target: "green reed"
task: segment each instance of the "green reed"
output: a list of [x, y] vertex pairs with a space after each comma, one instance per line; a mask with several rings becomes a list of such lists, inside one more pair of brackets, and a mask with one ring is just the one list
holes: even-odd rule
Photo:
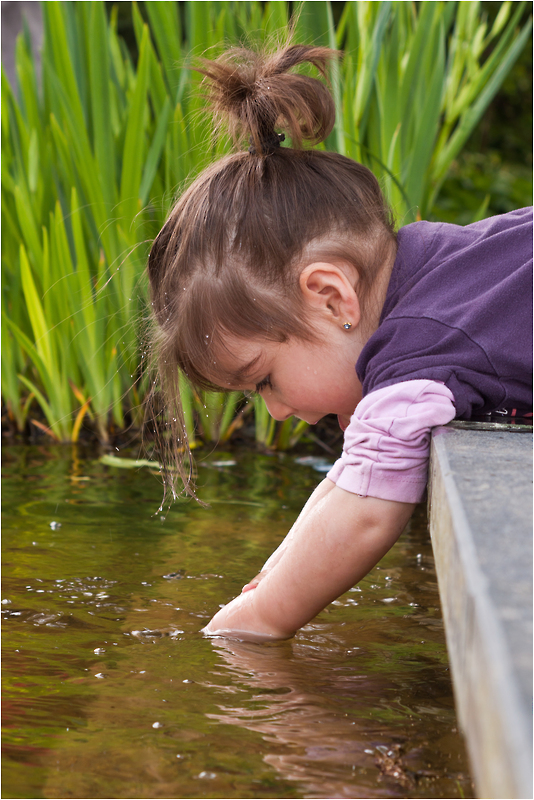
[[[107, 17], [104, 2], [43, 2], [44, 38], [40, 77], [27, 32], [18, 39], [16, 51], [17, 86], [12, 88], [2, 72], [2, 394], [10, 419], [22, 431], [38, 405], [47, 423], [33, 420], [59, 441], [75, 441], [88, 421], [102, 441], [129, 424], [142, 425], [142, 403], [149, 389], [146, 343], [149, 317], [144, 270], [150, 242], [161, 227], [175, 195], [206, 165], [229, 149], [227, 141], [214, 139], [198, 87], [201, 77], [188, 68], [193, 55], [216, 55], [231, 42], [282, 39], [291, 19], [287, 2], [194, 2], [144, 2], [143, 13], [132, 3], [132, 21], [139, 55], [135, 61], [117, 32], [117, 6]], [[330, 2], [301, 2], [293, 40], [328, 45], [345, 50], [343, 60], [333, 68], [331, 82], [338, 110], [336, 125], [325, 146], [366, 163], [378, 176], [401, 224], [427, 215], [452, 164], [527, 41], [532, 23], [521, 24], [525, 3], [502, 3], [493, 27], [487, 28], [478, 2], [347, 2], [336, 27]], [[249, 410], [255, 414], [256, 440], [269, 447], [290, 448], [306, 430], [305, 423], [292, 420], [276, 425], [259, 397], [246, 406], [240, 395], [198, 394], [181, 382], [186, 425], [192, 442], [226, 440], [242, 423]]]
[[411, 3], [346, 3], [335, 39], [338, 46], [344, 45], [346, 55], [339, 80], [338, 102], [341, 109], [335, 134], [337, 150], [367, 165], [380, 177], [398, 220], [403, 224], [428, 215], [454, 160], [458, 155], [525, 45], [531, 32], [531, 21], [518, 28], [526, 6], [522, 3], [503, 2], [493, 25], [489, 30], [478, 2], [421, 2], [418, 9]]

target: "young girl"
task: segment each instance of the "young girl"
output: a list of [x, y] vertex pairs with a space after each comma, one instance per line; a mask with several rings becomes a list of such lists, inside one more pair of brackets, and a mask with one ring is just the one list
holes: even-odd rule
[[[344, 433], [344, 453], [311, 496], [287, 537], [241, 594], [215, 614], [205, 633], [258, 641], [287, 638], [361, 578], [380, 560], [400, 535], [425, 490], [431, 428], [504, 408], [524, 410], [531, 407], [531, 213], [526, 209], [466, 226], [418, 222], [396, 232], [376, 179], [367, 168], [341, 155], [301, 147], [323, 141], [334, 124], [334, 104], [322, 81], [288, 71], [295, 65], [310, 61], [323, 75], [333, 50], [293, 45], [267, 57], [241, 50], [202, 65], [218, 122], [226, 121], [232, 136], [246, 147], [205, 169], [178, 201], [152, 247], [148, 266], [156, 325], [159, 365], [166, 396], [175, 402], [173, 434], [177, 452], [188, 452], [179, 403], [178, 366], [197, 387], [260, 392], [273, 418], [282, 421], [293, 415], [314, 425], [325, 414], [336, 413]], [[188, 471], [178, 463], [187, 493], [193, 494], [190, 461]], [[291, 137], [291, 147], [282, 146], [284, 131]]]

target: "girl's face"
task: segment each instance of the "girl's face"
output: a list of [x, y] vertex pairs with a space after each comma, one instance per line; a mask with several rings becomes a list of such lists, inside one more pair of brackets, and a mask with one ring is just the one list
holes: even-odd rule
[[[224, 388], [256, 391], [261, 394], [271, 415], [279, 421], [294, 416], [313, 425], [327, 414], [336, 414], [342, 427], [346, 427], [362, 395], [362, 388], [357, 376], [355, 366], [366, 340], [357, 291], [358, 275], [351, 265], [319, 261], [309, 264], [300, 272], [299, 281], [303, 302], [301, 312], [314, 334], [314, 340], [309, 342], [294, 338], [284, 343], [255, 339], [246, 340], [232, 337], [225, 342], [225, 354], [219, 354], [218, 369], [222, 367]], [[383, 301], [375, 304], [377, 320], [371, 321], [376, 326]], [[349, 331], [344, 328], [345, 322], [350, 322]], [[386, 282], [380, 290], [385, 294]]]
[[220, 361], [230, 377], [228, 388], [259, 392], [263, 398], [271, 415], [279, 421], [294, 416], [314, 425], [326, 414], [337, 414], [344, 428], [362, 397], [362, 389], [355, 370], [355, 364], [361, 348], [357, 342], [357, 337], [346, 331], [341, 326], [328, 325], [328, 336], [322, 336], [318, 342], [306, 342], [295, 339], [280, 343], [258, 340], [247, 341], [234, 339], [228, 349], [232, 355], [227, 355]]

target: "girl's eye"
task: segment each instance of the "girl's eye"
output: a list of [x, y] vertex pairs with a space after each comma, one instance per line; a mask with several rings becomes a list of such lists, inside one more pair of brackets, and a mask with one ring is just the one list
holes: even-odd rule
[[268, 387], [268, 388], [272, 388], [271, 382], [270, 375], [268, 375], [256, 385], [255, 389], [256, 393], [261, 393], [262, 390]]

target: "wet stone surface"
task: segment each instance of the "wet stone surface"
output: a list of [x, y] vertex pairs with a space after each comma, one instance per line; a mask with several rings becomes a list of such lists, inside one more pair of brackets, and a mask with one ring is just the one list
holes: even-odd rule
[[[305, 798], [451, 798], [472, 796], [463, 741], [457, 727], [432, 554], [423, 508], [419, 510], [401, 540], [366, 579], [330, 606], [290, 642], [262, 645], [206, 639], [198, 632], [220, 605], [237, 594], [287, 532], [304, 501], [323, 476], [309, 464], [295, 464], [295, 458], [232, 452], [200, 455], [199, 482], [201, 498], [211, 503], [209, 510], [192, 503], [178, 503], [165, 514], [165, 523], [155, 513], [161, 498], [161, 485], [146, 469], [122, 470], [99, 463], [97, 455], [70, 448], [11, 447], [3, 451], [3, 797], [8, 798]], [[222, 460], [234, 462], [223, 470], [216, 464]]]
[[508, 644], [523, 703], [530, 709], [532, 704], [532, 580], [533, 558], [532, 519], [532, 434], [456, 430], [448, 431], [446, 442], [449, 464], [458, 487], [481, 570], [486, 577], [489, 594]]
[[434, 430], [433, 434], [430, 479], [431, 530], [447, 630], [447, 638], [458, 707], [469, 750], [473, 776], [479, 797], [532, 797], [532, 433], [521, 426], [504, 432], [500, 426], [487, 430], [474, 427], [459, 429], [456, 424]]

